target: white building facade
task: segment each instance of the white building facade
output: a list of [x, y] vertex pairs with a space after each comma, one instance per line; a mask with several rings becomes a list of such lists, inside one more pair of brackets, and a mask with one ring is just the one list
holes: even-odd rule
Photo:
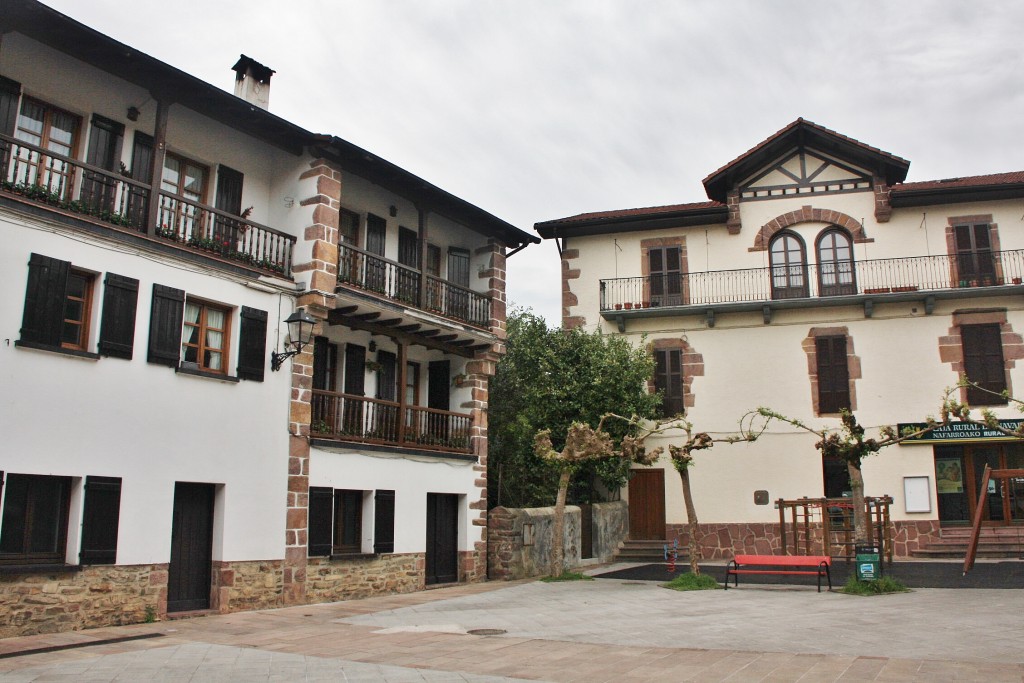
[[[0, 455], [0, 636], [126, 623], [199, 610], [230, 611], [418, 589], [429, 583], [481, 580], [486, 574], [486, 384], [504, 340], [504, 258], [536, 238], [337, 137], [314, 134], [266, 112], [272, 70], [245, 56], [234, 65], [237, 96], [206, 84], [31, 0], [5, 3], [0, 25], [0, 222], [6, 237], [0, 254], [6, 285], [0, 298], [0, 428], [6, 440]], [[300, 308], [316, 320], [315, 339], [290, 358], [270, 356], [292, 348], [283, 319]]]
[[[1024, 377], [1015, 362], [1022, 357], [1024, 240], [1021, 222], [1024, 172], [906, 184], [907, 161], [800, 118], [706, 178], [707, 202], [586, 214], [536, 224], [542, 237], [557, 240], [562, 258], [564, 325], [598, 328], [649, 346], [658, 365], [652, 388], [665, 392], [665, 415], [684, 413], [696, 430], [723, 437], [737, 432], [740, 417], [763, 405], [817, 429], [839, 425], [840, 410], [849, 408], [865, 427], [917, 423], [938, 412], [943, 393], [965, 375], [996, 393], [957, 391], [975, 407], [990, 407], [1004, 420], [1020, 418], [998, 392], [1020, 393]], [[723, 444], [699, 453], [691, 473], [704, 557], [731, 557], [734, 553], [781, 551], [778, 500], [840, 498], [850, 493], [844, 464], [823, 462], [812, 435], [777, 424], [755, 443]], [[1024, 467], [1024, 448], [975, 430], [943, 430], [923, 442], [892, 447], [864, 462], [866, 495], [891, 498], [892, 547], [898, 557], [919, 552], [973, 517], [984, 467]], [[667, 460], [648, 470], [638, 470], [629, 484], [633, 538], [682, 538], [685, 515], [678, 476]], [[1024, 521], [1024, 489], [1012, 480], [991, 490], [983, 516], [988, 526], [1007, 526]]]

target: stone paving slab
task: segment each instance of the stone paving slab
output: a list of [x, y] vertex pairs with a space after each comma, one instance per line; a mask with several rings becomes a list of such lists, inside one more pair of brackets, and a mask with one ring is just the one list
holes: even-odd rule
[[[637, 681], [951, 681], [1024, 681], [1024, 630], [1021, 626], [1023, 591], [925, 589], [908, 594], [866, 598], [816, 592], [814, 588], [766, 588], [680, 593], [665, 590], [655, 583], [605, 581], [550, 584], [527, 582], [464, 585], [412, 594], [31, 637], [0, 640], [0, 653], [156, 632], [162, 637], [0, 659], [0, 681], [107, 681], [124, 680], [213, 681], [368, 680], [391, 681], [481, 681], [522, 680], [608, 682]], [[504, 629], [506, 635], [466, 635], [476, 628]]]

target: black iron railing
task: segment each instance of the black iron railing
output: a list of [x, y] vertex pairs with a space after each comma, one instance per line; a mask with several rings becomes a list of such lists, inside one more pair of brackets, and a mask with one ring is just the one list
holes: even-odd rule
[[600, 305], [602, 311], [671, 306], [685, 306], [767, 301], [789, 299], [881, 294], [920, 291], [931, 291], [1019, 284], [1024, 276], [1024, 249], [998, 252], [981, 251], [956, 255], [927, 256], [734, 270], [712, 271], [600, 280]]
[[471, 453], [470, 434], [473, 419], [470, 415], [341, 393], [313, 389], [310, 431], [313, 437], [343, 441], [412, 447], [430, 450], [465, 453]]
[[[53, 152], [6, 135], [0, 135], [0, 190], [49, 206], [143, 234], [149, 233], [149, 210], [152, 187], [119, 173], [109, 171]], [[171, 193], [158, 192], [157, 224], [151, 233], [184, 246], [290, 277], [295, 237], [250, 220]]]
[[485, 328], [489, 326], [491, 305], [490, 297], [433, 276], [426, 276], [426, 289], [421, 288], [421, 271], [342, 242], [339, 246], [338, 282], [343, 285], [356, 287], [400, 303], [421, 308], [479, 327]]

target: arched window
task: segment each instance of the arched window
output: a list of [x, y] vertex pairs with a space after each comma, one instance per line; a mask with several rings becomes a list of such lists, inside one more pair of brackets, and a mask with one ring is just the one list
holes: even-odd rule
[[852, 244], [850, 236], [844, 231], [837, 229], [828, 229], [822, 233], [818, 240], [817, 247], [817, 255], [820, 296], [835, 296], [856, 294], [856, 288]]
[[805, 247], [801, 239], [795, 233], [783, 232], [773, 238], [769, 247], [771, 269], [772, 299], [800, 298], [808, 296], [808, 286]]

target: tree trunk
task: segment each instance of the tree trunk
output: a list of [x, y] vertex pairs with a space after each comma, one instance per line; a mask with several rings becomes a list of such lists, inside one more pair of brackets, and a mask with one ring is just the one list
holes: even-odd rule
[[865, 502], [863, 476], [860, 467], [855, 467], [853, 463], [848, 463], [848, 469], [851, 486], [854, 523], [854, 538], [856, 544], [867, 544], [869, 537], [869, 522]]
[[688, 550], [689, 554], [690, 570], [692, 574], [697, 575], [701, 574], [698, 562], [699, 558], [697, 535], [698, 520], [694, 504], [692, 498], [689, 474], [687, 468], [683, 468], [679, 470], [681, 478], [684, 501], [686, 510], [689, 541]]
[[571, 474], [569, 468], [564, 468], [560, 475], [555, 510], [553, 538], [552, 559], [550, 575], [554, 577], [560, 576], [564, 571], [564, 529], [566, 496]]

